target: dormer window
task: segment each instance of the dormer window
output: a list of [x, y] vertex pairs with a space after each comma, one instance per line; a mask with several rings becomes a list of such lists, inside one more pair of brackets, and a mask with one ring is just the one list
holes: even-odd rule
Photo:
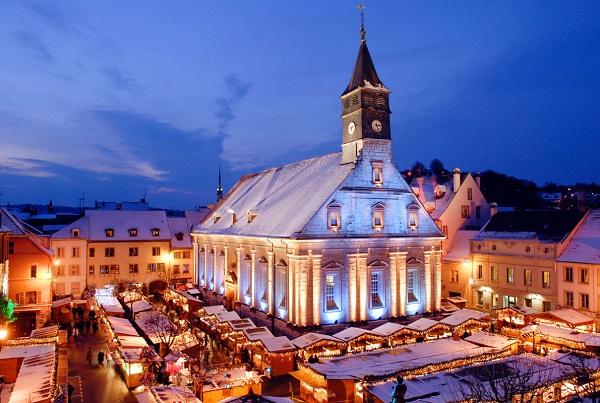
[[106, 229], [105, 228], [105, 233], [106, 237], [114, 237], [114, 229], [110, 228]]
[[247, 214], [247, 222], [250, 223], [255, 219], [257, 215], [257, 211], [255, 210], [249, 210]]
[[372, 181], [375, 185], [376, 186], [381, 187], [383, 184], [383, 161], [381, 161], [373, 160], [372, 162], [371, 160], [372, 170]]
[[381, 231], [381, 230], [384, 226], [384, 211], [386, 207], [383, 203], [380, 202], [372, 206], [372, 224], [375, 230], [377, 231]]
[[409, 206], [407, 210], [407, 219], [408, 227], [414, 230], [418, 227], [418, 216], [419, 208], [418, 206], [413, 204], [414, 205]]
[[159, 236], [160, 234], [160, 229], [158, 228], [152, 228], [151, 231], [151, 235], [154, 236]]
[[175, 236], [178, 241], [182, 241], [184, 237], [184, 234], [181, 232], [179, 232], [175, 234]]
[[137, 234], [138, 232], [136, 228], [131, 228], [130, 230], [129, 228], [129, 233], [130, 237], [137, 237]]
[[220, 220], [221, 216], [222, 215], [214, 214], [213, 217], [213, 222], [216, 223]]
[[80, 236], [80, 230], [78, 229], [72, 229], [72, 237], [76, 238]]
[[327, 218], [328, 228], [334, 231], [338, 231], [341, 225], [341, 216], [340, 214], [342, 205], [335, 201], [332, 201], [327, 207]]

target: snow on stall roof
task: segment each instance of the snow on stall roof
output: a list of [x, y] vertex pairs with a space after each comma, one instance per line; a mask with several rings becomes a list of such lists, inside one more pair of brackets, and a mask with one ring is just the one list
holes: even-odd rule
[[[209, 216], [199, 225], [192, 232], [217, 232], [224, 235], [270, 236], [288, 238], [301, 231], [353, 170], [354, 164], [341, 164], [341, 152], [309, 159], [280, 167], [244, 176], [214, 210], [213, 214], [222, 217], [216, 221]], [[245, 216], [250, 211], [256, 211], [256, 217], [249, 223]], [[237, 219], [233, 224], [233, 212]]]
[[200, 309], [204, 311], [207, 316], [213, 315], [217, 313], [223, 312], [227, 312], [227, 311], [223, 305], [216, 305], [212, 306], [205, 306]]
[[462, 309], [453, 313], [447, 317], [439, 321], [439, 323], [443, 323], [452, 326], [457, 326], [471, 319], [481, 320], [479, 321], [489, 320], [490, 314], [482, 312], [469, 309]]
[[406, 327], [406, 326], [398, 324], [396, 323], [388, 322], [373, 329], [372, 328], [372, 332], [383, 336], [388, 336]]
[[140, 348], [131, 348], [125, 347], [120, 349], [121, 354], [123, 357], [124, 361], [130, 362], [135, 361], [139, 361], [141, 352], [143, 350]]
[[248, 395], [244, 396], [240, 396], [228, 398], [219, 402], [221, 403], [294, 403], [294, 400], [284, 397], [277, 397], [261, 395]]
[[235, 311], [225, 311], [221, 312], [217, 312], [213, 314], [220, 323], [242, 320], [239, 316]]
[[234, 331], [239, 331], [245, 329], [255, 328], [256, 327], [254, 323], [248, 318], [244, 318], [242, 319], [228, 320], [227, 322], [231, 327]]
[[144, 338], [140, 336], [138, 336], [118, 335], [119, 342], [123, 348], [133, 349], [134, 348], [139, 348], [148, 346], [148, 344]]
[[434, 320], [426, 318], [421, 318], [413, 322], [406, 326], [407, 328], [418, 331], [424, 331], [439, 323], [439, 321]]
[[371, 331], [364, 329], [352, 327], [349, 327], [333, 335], [335, 337], [341, 340], [348, 341], [356, 338], [361, 336], [365, 334], [374, 334]]
[[464, 340], [480, 346], [495, 348], [501, 350], [519, 342], [517, 339], [512, 338], [499, 334], [494, 334], [481, 331], [483, 332], [478, 332], [465, 338]]
[[110, 313], [124, 313], [124, 311], [123, 307], [119, 304], [111, 305], [113, 304], [104, 304], [100, 306], [104, 309], [105, 312]]
[[321, 341], [326, 340], [338, 343], [341, 341], [335, 337], [329, 335], [316, 333], [311, 332], [303, 335], [297, 338], [292, 340], [292, 343], [299, 348], [306, 348], [312, 345]]
[[[550, 325], [539, 324], [537, 328], [537, 333], [541, 334], [573, 341], [585, 344], [586, 346], [595, 347], [600, 346], [600, 335], [593, 334], [585, 332], [574, 331], [570, 329], [562, 328]], [[531, 330], [531, 326], [528, 326], [523, 329], [527, 330]]]
[[139, 334], [131, 322], [127, 319], [117, 317], [107, 316], [106, 318], [110, 324], [110, 325], [114, 332], [118, 335], [122, 335], [139, 336]]
[[140, 392], [135, 391], [133, 392], [135, 397], [136, 398], [138, 403], [156, 403], [156, 401], [154, 397], [149, 390], [145, 390]]
[[281, 352], [294, 351], [296, 348], [286, 336], [280, 336], [278, 337], [265, 337], [260, 339], [261, 343], [265, 346], [265, 349], [269, 352]]
[[72, 297], [69, 297], [65, 298], [58, 300], [52, 302], [52, 308], [55, 308], [70, 304], [72, 299], [70, 298]]
[[50, 401], [53, 394], [52, 386], [56, 363], [55, 355], [56, 351], [55, 345], [51, 344], [44, 345], [26, 346], [13, 347], [5, 345], [0, 353], [0, 358], [15, 358], [19, 357], [23, 359], [18, 375], [8, 402], [11, 403], [24, 403], [42, 401]]
[[144, 311], [152, 310], [154, 308], [153, 307], [150, 303], [145, 300], [141, 300], [133, 303], [133, 311], [134, 313], [138, 313]]
[[447, 301], [442, 301], [441, 304], [441, 308], [442, 312], [447, 312], [445, 313], [454, 312], [460, 309], [460, 308], [453, 304]]
[[557, 261], [566, 262], [572, 262], [594, 264], [600, 264], [600, 209], [595, 209], [589, 211], [583, 222], [568, 244], [564, 251], [557, 259]]
[[330, 379], [362, 379], [367, 375], [383, 376], [400, 371], [405, 371], [430, 365], [448, 362], [460, 359], [476, 356], [495, 351], [495, 349], [480, 347], [463, 340], [453, 340], [449, 338], [397, 348], [395, 348], [368, 352], [322, 360], [319, 364], [305, 364]]
[[54, 325], [46, 327], [35, 329], [31, 331], [30, 337], [33, 338], [37, 338], [56, 337], [58, 334], [59, 329], [58, 325]]
[[[510, 307], [507, 309], [513, 310], [525, 316], [538, 314], [540, 312], [532, 308], [523, 305], [519, 305], [517, 306]], [[503, 308], [501, 309], [505, 309], [507, 308]]]
[[203, 403], [197, 398], [196, 398], [192, 390], [184, 386], [178, 386], [172, 385], [170, 386], [153, 386], [152, 389], [154, 393], [158, 398], [158, 403], [169, 403], [180, 402], [199, 403]]
[[584, 314], [573, 309], [560, 309], [558, 310], [553, 310], [545, 312], [545, 313], [561, 320], [573, 326], [576, 326], [584, 324], [594, 324], [594, 319]]
[[262, 326], [263, 327], [258, 327], [246, 328], [242, 329], [246, 337], [249, 341], [256, 341], [261, 340], [264, 338], [270, 337], [274, 337], [270, 330], [266, 327]]

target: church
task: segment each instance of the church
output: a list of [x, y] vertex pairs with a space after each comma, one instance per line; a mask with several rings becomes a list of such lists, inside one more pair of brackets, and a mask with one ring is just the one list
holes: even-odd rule
[[352, 323], [403, 317], [441, 310], [441, 243], [445, 237], [399, 172], [393, 160], [389, 100], [390, 92], [379, 79], [367, 47], [363, 24], [359, 51], [350, 82], [341, 96], [341, 151], [244, 176], [215, 207], [210, 215], [192, 230], [198, 282], [203, 289], [205, 304], [222, 304], [247, 316], [263, 315], [274, 323], [294, 326], [300, 329], [321, 325]]

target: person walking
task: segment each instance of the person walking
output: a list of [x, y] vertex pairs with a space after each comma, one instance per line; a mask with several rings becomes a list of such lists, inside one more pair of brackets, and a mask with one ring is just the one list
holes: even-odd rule
[[92, 325], [94, 335], [95, 333], [96, 335], [96, 333], [98, 330], [98, 325], [96, 321], [94, 321]]
[[99, 367], [103, 367], [104, 363], [103, 365], [105, 355], [103, 351], [104, 350], [100, 350], [100, 351], [97, 358], [98, 359], [98, 363]]
[[86, 354], [86, 359], [91, 366], [92, 359], [93, 357], [92, 354], [92, 350], [90, 346]]

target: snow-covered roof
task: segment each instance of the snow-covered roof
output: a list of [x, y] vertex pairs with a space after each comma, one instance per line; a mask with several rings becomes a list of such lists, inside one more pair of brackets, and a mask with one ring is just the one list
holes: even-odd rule
[[9, 403], [23, 403], [43, 401], [51, 401], [54, 391], [52, 388], [56, 362], [56, 348], [54, 344], [46, 344], [44, 345], [18, 346], [19, 347], [4, 346], [0, 352], [0, 359], [9, 358], [24, 358], [22, 363], [10, 396]]
[[573, 309], [559, 309], [557, 310], [553, 310], [542, 313], [540, 313], [540, 316], [546, 316], [548, 315], [572, 326], [577, 326], [589, 324], [592, 324], [596, 321], [592, 318], [584, 314]]
[[107, 316], [108, 321], [115, 334], [122, 335], [139, 336], [138, 331], [134, 327], [132, 323], [127, 319], [117, 317]]
[[263, 326], [262, 327], [258, 327], [246, 328], [242, 329], [246, 337], [249, 341], [256, 341], [261, 340], [265, 338], [273, 337], [273, 335], [267, 327]]
[[583, 222], [572, 238], [563, 252], [557, 259], [557, 261], [593, 264], [600, 264], [600, 209], [595, 209], [589, 211]]
[[495, 348], [501, 350], [502, 350], [514, 344], [519, 343], [518, 339], [511, 338], [500, 334], [495, 334], [481, 331], [483, 332], [478, 332], [463, 339], [479, 346]]
[[133, 302], [133, 311], [134, 313], [138, 313], [144, 311], [152, 310], [154, 308], [153, 307], [148, 301], [144, 300], [139, 300], [141, 301], [137, 301]]
[[222, 403], [293, 403], [294, 401], [288, 398], [284, 397], [278, 397], [258, 395], [247, 395], [245, 396], [240, 396], [228, 398], [219, 402]]
[[184, 386], [178, 386], [172, 385], [170, 386], [153, 386], [152, 390], [157, 398], [158, 403], [186, 402], [193, 403], [202, 403], [198, 398], [196, 398], [192, 390]]
[[528, 307], [524, 305], [520, 305], [516, 306], [501, 308], [498, 310], [509, 310], [514, 311], [522, 315], [527, 316], [535, 315], [540, 313], [540, 312], [532, 308]]
[[439, 323], [443, 323], [452, 326], [457, 326], [469, 320], [473, 319], [481, 321], [489, 320], [491, 316], [487, 313], [468, 309], [462, 309], [453, 313], [447, 317], [439, 321]]
[[122, 347], [126, 349], [132, 349], [144, 347], [148, 346], [148, 344], [143, 337], [139, 336], [118, 335], [118, 340]]
[[45, 327], [32, 330], [31, 334], [30, 335], [31, 338], [37, 338], [56, 337], [58, 334], [59, 328], [56, 324], [51, 326]]
[[[537, 327], [537, 333], [540, 334], [572, 341], [581, 343], [591, 347], [600, 347], [600, 335], [593, 334], [585, 332], [574, 331], [570, 329], [563, 328], [544, 324], [539, 324]], [[523, 329], [526, 330], [530, 330], [532, 326], [529, 326]]]
[[410, 184], [418, 198], [430, 213], [432, 219], [438, 219], [446, 210], [455, 196], [454, 188], [453, 175], [451, 174], [437, 177], [433, 176], [414, 178]]
[[406, 327], [406, 326], [395, 323], [389, 322], [388, 322], [373, 329], [372, 328], [372, 332], [383, 336], [388, 336]]
[[[212, 214], [221, 217], [216, 221], [212, 216], [208, 217], [192, 231], [197, 233], [210, 232], [218, 232], [224, 235], [237, 235], [283, 237], [289, 238], [302, 231], [319, 209], [352, 171], [354, 164], [341, 164], [341, 152], [309, 159], [284, 166], [244, 176], [216, 207]], [[257, 215], [250, 221], [246, 216], [250, 210]]]
[[306, 364], [319, 373], [324, 375], [329, 379], [362, 379], [366, 376], [384, 376], [402, 371], [407, 371], [429, 365], [439, 364], [489, 353], [497, 351], [490, 348], [477, 346], [464, 340], [454, 340], [446, 338], [430, 342], [417, 344], [409, 346], [367, 352], [327, 359], [322, 359], [320, 363]]
[[334, 334], [333, 336], [341, 340], [345, 341], [349, 341], [359, 337], [365, 334], [375, 334], [369, 330], [358, 328], [353, 327], [349, 327], [339, 332]]
[[477, 234], [477, 231], [463, 230], [458, 230], [455, 234], [453, 238], [452, 243], [447, 247], [442, 256], [443, 261], [457, 261], [459, 262], [464, 261], [469, 258], [470, 250], [470, 240], [474, 238]]
[[341, 341], [335, 337], [323, 334], [315, 333], [311, 332], [303, 335], [297, 338], [292, 340], [293, 344], [302, 349], [306, 348], [321, 341], [327, 340], [335, 343], [339, 343]]
[[248, 318], [244, 318], [240, 319], [228, 320], [227, 322], [231, 327], [234, 331], [238, 331], [246, 329], [254, 328], [256, 327], [254, 323]]
[[236, 311], [224, 311], [222, 312], [218, 312], [214, 313], [215, 318], [221, 323], [227, 322], [238, 321], [251, 322], [249, 319], [245, 318], [245, 320], [240, 318]]
[[203, 310], [206, 316], [214, 315], [214, 314], [222, 312], [227, 312], [227, 311], [223, 305], [216, 305], [212, 306], [205, 306], [201, 308], [201, 312]]
[[[168, 217], [168, 222], [171, 233], [171, 245], [173, 249], [192, 249], [192, 242], [190, 234], [190, 229], [187, 224], [187, 221], [185, 217]], [[178, 234], [181, 234], [181, 240], [177, 240]]]
[[41, 234], [41, 232], [10, 214], [5, 208], [0, 208], [0, 224], [6, 229], [8, 229], [13, 236], [24, 236], [38, 249], [43, 253], [52, 258], [54, 257], [54, 253], [52, 249], [50, 249], [50, 238]]
[[285, 336], [278, 337], [265, 337], [260, 339], [260, 341], [268, 352], [281, 352], [294, 351], [296, 348], [294, 344]]
[[413, 322], [406, 326], [407, 328], [418, 331], [424, 331], [440, 323], [439, 321], [434, 320], [426, 318], [421, 318]]

